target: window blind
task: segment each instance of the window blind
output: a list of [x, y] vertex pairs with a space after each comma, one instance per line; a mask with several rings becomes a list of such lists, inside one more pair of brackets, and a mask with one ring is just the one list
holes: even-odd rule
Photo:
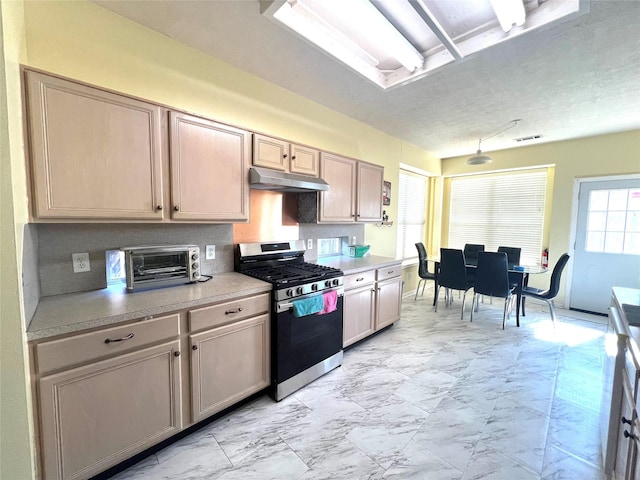
[[547, 171], [500, 175], [492, 175], [455, 178], [451, 180], [449, 235], [448, 247], [462, 249], [466, 243], [484, 244], [487, 251], [496, 251], [499, 246], [521, 247], [521, 265], [536, 265], [540, 263], [542, 248], [547, 182]]
[[405, 260], [417, 258], [417, 250], [414, 243], [423, 241], [426, 219], [427, 178], [428, 177], [400, 169], [399, 176], [398, 199], [397, 242], [397, 257]]

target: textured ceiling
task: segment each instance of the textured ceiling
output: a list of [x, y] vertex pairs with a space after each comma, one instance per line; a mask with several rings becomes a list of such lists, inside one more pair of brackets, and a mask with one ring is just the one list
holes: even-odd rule
[[[585, 13], [527, 33], [440, 69], [410, 84], [384, 91], [334, 59], [314, 48], [261, 14], [258, 0], [212, 1], [138, 1], [110, 0], [95, 2], [107, 9], [234, 65], [239, 68], [422, 148], [441, 158], [475, 153], [479, 139], [488, 137], [507, 126], [510, 120], [523, 119], [516, 128], [482, 142], [483, 151], [618, 132], [640, 128], [640, 0], [606, 0], [587, 2]], [[514, 138], [542, 134], [539, 140], [517, 143]]]

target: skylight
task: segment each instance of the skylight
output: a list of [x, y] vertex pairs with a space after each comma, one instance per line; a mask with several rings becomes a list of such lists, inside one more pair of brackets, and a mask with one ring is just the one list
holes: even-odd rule
[[277, 0], [270, 3], [263, 13], [354, 70], [383, 89], [405, 84], [428, 74], [434, 70], [504, 41], [578, 12], [580, 8], [580, 0], [460, 0], [452, 1], [432, 0]]

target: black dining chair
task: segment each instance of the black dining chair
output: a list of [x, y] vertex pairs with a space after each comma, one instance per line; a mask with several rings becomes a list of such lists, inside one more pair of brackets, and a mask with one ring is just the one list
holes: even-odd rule
[[473, 287], [473, 283], [468, 280], [464, 254], [462, 250], [456, 249], [440, 248], [440, 262], [436, 287], [435, 300], [435, 310], [437, 313], [437, 304], [439, 295], [440, 287], [444, 287], [447, 291], [445, 295], [445, 305], [449, 306], [452, 302], [452, 296], [449, 291], [456, 290], [463, 292], [461, 315], [462, 320], [465, 306], [466, 292]]
[[552, 322], [555, 324], [555, 308], [553, 300], [557, 295], [559, 291], [561, 278], [564, 269], [570, 257], [566, 252], [559, 259], [555, 265], [552, 272], [549, 288], [546, 290], [535, 288], [527, 286], [522, 289], [522, 298], [521, 302], [522, 306], [522, 315], [525, 316], [525, 299], [528, 297], [544, 301], [549, 305]]
[[[421, 295], [423, 295], [426, 284], [428, 280], [434, 280], [434, 288], [435, 286], [435, 280], [436, 278], [435, 273], [428, 272], [428, 265], [426, 248], [422, 242], [417, 242], [419, 243], [415, 243], [418, 253], [419, 260], [419, 264], [418, 272], [419, 280], [414, 299], [415, 301], [422, 282], [422, 291]], [[435, 290], [434, 292], [434, 298], [433, 305], [437, 304], [436, 303], [435, 296]]]
[[477, 265], [478, 253], [485, 250], [485, 244], [465, 244], [463, 251], [467, 265]]
[[475, 278], [474, 289], [471, 311], [471, 322], [473, 319], [474, 310], [478, 308], [478, 295], [485, 295], [494, 297], [505, 298], [502, 327], [504, 330], [507, 317], [509, 316], [514, 298], [514, 288], [510, 284], [508, 272], [508, 265], [507, 254], [503, 252], [479, 252]]
[[[497, 252], [503, 252], [507, 254], [508, 267], [510, 269], [517, 265], [519, 265], [521, 256], [521, 248], [517, 247], [499, 246]], [[521, 276], [518, 274], [509, 274], [509, 279], [511, 287], [516, 287], [520, 281]]]

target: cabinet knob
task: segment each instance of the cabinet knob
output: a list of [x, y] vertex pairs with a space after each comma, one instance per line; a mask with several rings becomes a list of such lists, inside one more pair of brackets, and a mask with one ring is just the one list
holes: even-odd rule
[[631, 425], [632, 423], [632, 421], [628, 419], [623, 416], [621, 418], [621, 423], [623, 424], [627, 424]]
[[636, 435], [632, 434], [625, 430], [624, 433], [623, 432], [625, 438], [629, 438], [633, 440], [639, 440], [640, 438]]
[[157, 205], [156, 209], [159, 211], [163, 209], [162, 205]]
[[175, 351], [174, 354], [175, 357], [179, 357], [181, 353], [180, 351]]
[[291, 157], [292, 160], [295, 160], [296, 158], [295, 154], [294, 156], [293, 154]]
[[174, 211], [179, 211], [179, 206], [177, 205], [174, 206]]
[[198, 348], [198, 346], [197, 345], [193, 345], [192, 348], [192, 350], [197, 350]]
[[287, 154], [283, 154], [283, 158], [287, 158], [289, 156]]

